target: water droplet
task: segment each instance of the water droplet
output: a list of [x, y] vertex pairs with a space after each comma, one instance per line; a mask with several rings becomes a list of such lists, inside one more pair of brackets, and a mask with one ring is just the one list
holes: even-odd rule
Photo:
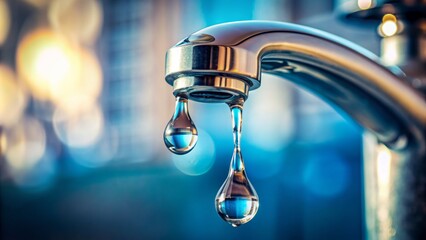
[[190, 117], [188, 110], [188, 99], [178, 96], [176, 99], [176, 105], [174, 114], [172, 118], [167, 125], [164, 132], [164, 141], [168, 149], [172, 152], [176, 154], [185, 154], [189, 152], [193, 149], [197, 142], [198, 137], [198, 133], [196, 128], [193, 122]]
[[234, 105], [230, 106], [233, 123], [234, 145], [234, 152], [232, 157], [228, 176], [217, 194], [215, 202], [216, 210], [220, 216], [234, 227], [237, 227], [248, 222], [256, 215], [259, 206], [258, 195], [248, 179], [246, 173], [240, 147], [241, 130], [242, 124], [242, 104], [240, 105]]

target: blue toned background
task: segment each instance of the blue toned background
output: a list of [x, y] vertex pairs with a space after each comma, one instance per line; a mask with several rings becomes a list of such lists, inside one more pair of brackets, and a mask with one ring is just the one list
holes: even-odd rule
[[260, 207], [257, 216], [250, 222], [236, 229], [221, 220], [214, 208], [215, 195], [227, 175], [233, 148], [230, 112], [226, 105], [189, 103], [190, 114], [199, 131], [199, 142], [191, 153], [181, 156], [174, 155], [167, 150], [162, 139], [163, 130], [173, 113], [174, 101], [171, 88], [164, 80], [164, 57], [167, 49], [191, 33], [201, 28], [223, 22], [255, 19], [285, 21], [309, 25], [350, 39], [377, 53], [378, 48], [373, 29], [346, 26], [333, 17], [333, 9], [340, 3], [335, 1], [245, 0], [236, 1], [172, 0], [119, 1], [111, 0], [0, 0], [0, 101], [1, 239], [329, 239], [363, 239], [361, 180], [361, 129], [318, 98], [287, 82], [265, 75], [262, 80], [262, 87], [251, 93], [244, 109], [242, 149], [248, 176], [260, 197]]

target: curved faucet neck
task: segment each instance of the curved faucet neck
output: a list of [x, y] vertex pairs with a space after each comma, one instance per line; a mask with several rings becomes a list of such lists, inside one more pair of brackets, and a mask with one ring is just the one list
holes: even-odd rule
[[[343, 110], [362, 126], [371, 131], [385, 144], [393, 148], [404, 147], [407, 140], [413, 139], [417, 142], [425, 143], [426, 115], [426, 102], [417, 90], [412, 87], [402, 79], [403, 73], [395, 69], [391, 71], [380, 63], [377, 57], [361, 47], [338, 37], [310, 28], [289, 24], [261, 21], [244, 21], [213, 26], [199, 31], [169, 50], [166, 62], [166, 80], [171, 84], [180, 80], [196, 76], [197, 80], [206, 76], [220, 76], [234, 80], [248, 84], [251, 91], [259, 86], [261, 81], [261, 73], [274, 74], [308, 89]], [[184, 81], [186, 84], [175, 87], [175, 92], [182, 92], [198, 89], [215, 89], [208, 81], [198, 82]]]

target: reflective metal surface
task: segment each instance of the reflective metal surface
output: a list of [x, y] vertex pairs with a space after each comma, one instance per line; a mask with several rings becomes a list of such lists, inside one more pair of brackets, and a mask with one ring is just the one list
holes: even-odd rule
[[[368, 236], [373, 239], [426, 239], [426, 170], [425, 165], [426, 157], [426, 102], [420, 91], [407, 81], [405, 74], [397, 68], [387, 69], [373, 54], [350, 42], [332, 35], [313, 29], [291, 24], [261, 21], [246, 21], [217, 25], [201, 30], [182, 41], [168, 51], [166, 61], [166, 81], [174, 87], [174, 95], [182, 94], [195, 101], [214, 102], [233, 102], [235, 96], [248, 97], [247, 89], [254, 90], [260, 86], [262, 73], [276, 75], [308, 89], [345, 112], [376, 137], [374, 144], [383, 144], [400, 156], [398, 162], [392, 165], [392, 172], [389, 176], [386, 197], [390, 204], [372, 208], [366, 216], [377, 222], [382, 222], [382, 215], [388, 216], [388, 224], [377, 224], [369, 231]], [[379, 188], [372, 182], [365, 181], [365, 192]], [[191, 41], [187, 39], [199, 39], [191, 36], [210, 36], [204, 41]], [[388, 230], [393, 232], [387, 235], [375, 234]], [[366, 206], [374, 206], [369, 203], [367, 198]], [[378, 199], [373, 196], [368, 199]]]

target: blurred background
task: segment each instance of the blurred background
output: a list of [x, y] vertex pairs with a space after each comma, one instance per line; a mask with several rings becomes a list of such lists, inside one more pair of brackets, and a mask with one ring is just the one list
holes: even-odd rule
[[[232, 133], [229, 109], [225, 104], [205, 104], [190, 102], [190, 114], [199, 131], [199, 142], [191, 153], [181, 156], [172, 155], [163, 144], [163, 129], [173, 114], [174, 100], [171, 87], [164, 81], [164, 57], [168, 48], [198, 29], [222, 22], [255, 19], [285, 21], [311, 26], [342, 36], [377, 53], [380, 47], [375, 27], [348, 25], [339, 21], [335, 10], [347, 1], [283, 0], [124, 0], [0, 0], [0, 135], [1, 239], [288, 239], [363, 239], [363, 224], [362, 220], [361, 129], [324, 102], [290, 83], [266, 75], [262, 81], [262, 87], [252, 93], [245, 105], [242, 148], [248, 175], [260, 198], [260, 207], [257, 215], [250, 223], [234, 229], [219, 217], [214, 208], [214, 197], [226, 177], [233, 149]], [[360, 7], [371, 2], [359, 0]]]

